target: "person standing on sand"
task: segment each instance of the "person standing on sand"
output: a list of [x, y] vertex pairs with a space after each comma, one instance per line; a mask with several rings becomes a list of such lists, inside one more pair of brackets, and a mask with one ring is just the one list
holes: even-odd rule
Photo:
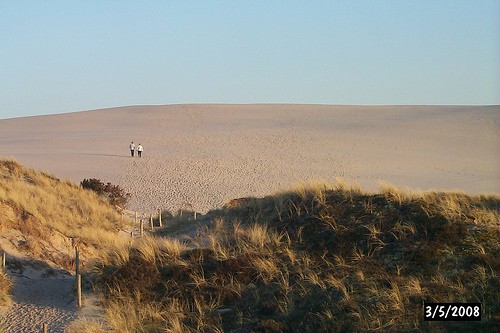
[[132, 141], [130, 145], [131, 156], [134, 157], [135, 147], [135, 145]]
[[142, 157], [143, 148], [141, 144], [139, 142], [138, 148], [137, 146], [138, 157]]

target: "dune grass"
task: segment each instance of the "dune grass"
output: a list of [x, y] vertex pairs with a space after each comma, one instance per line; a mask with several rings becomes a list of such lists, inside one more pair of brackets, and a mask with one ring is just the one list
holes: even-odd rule
[[[72, 244], [78, 245], [80, 250], [80, 261], [82, 265], [95, 256], [97, 251], [114, 252], [129, 241], [117, 235], [117, 229], [123, 227], [120, 214], [102, 198], [90, 191], [84, 190], [68, 181], [61, 181], [46, 173], [33, 170], [25, 167], [13, 160], [0, 160], [0, 235], [4, 242], [18, 245], [18, 251], [31, 259], [50, 262], [64, 269], [73, 270], [74, 264], [73, 253], [70, 248]], [[0, 304], [8, 304], [10, 300], [10, 291], [12, 283], [9, 278], [4, 272], [0, 272]], [[7, 261], [7, 266], [13, 266], [12, 262]], [[0, 248], [0, 254], [6, 249]], [[16, 270], [23, 266], [16, 265]]]
[[11, 204], [24, 212], [33, 216], [41, 223], [49, 226], [63, 233], [75, 235], [83, 228], [98, 228], [111, 231], [120, 226], [120, 216], [115, 209], [109, 205], [101, 198], [90, 191], [84, 191], [78, 186], [69, 182], [63, 182], [48, 174], [23, 167], [14, 161], [4, 160], [0, 162], [0, 200]]
[[0, 306], [6, 305], [10, 304], [11, 299], [10, 298], [10, 293], [12, 286], [12, 282], [5, 272], [2, 270], [0, 270]]
[[[0, 230], [18, 230], [26, 240], [25, 250], [35, 259], [50, 260], [67, 269], [72, 265], [72, 261], [67, 254], [61, 252], [60, 241], [70, 246], [72, 238], [74, 244], [79, 244], [83, 260], [92, 255], [92, 252], [98, 249], [112, 249], [121, 245], [125, 240], [117, 235], [117, 230], [123, 227], [123, 222], [117, 210], [100, 197], [91, 191], [82, 189], [78, 186], [68, 181], [61, 181], [53, 176], [27, 168], [12, 160], [0, 160], [0, 207], [3, 213]], [[59, 252], [55, 259], [53, 252]], [[54, 251], [47, 251], [53, 248]]]
[[[383, 184], [379, 193], [364, 193], [359, 187], [339, 183], [316, 182], [296, 185], [290, 190], [266, 197], [234, 200], [223, 209], [210, 211], [194, 237], [178, 238], [180, 230], [191, 231], [185, 221], [179, 229], [168, 227], [161, 237], [145, 236], [132, 242], [115, 232], [122, 227], [121, 216], [104, 199], [69, 182], [62, 182], [50, 175], [23, 167], [15, 161], [3, 160], [0, 164], [0, 231], [18, 230], [26, 237], [31, 256], [41, 257], [52, 239], [74, 237], [87, 254], [100, 257], [90, 266], [95, 283], [105, 295], [107, 310], [107, 323], [79, 321], [71, 328], [76, 331], [99, 332], [111, 329], [116, 332], [244, 332], [439, 331], [496, 331], [500, 319], [500, 197], [494, 195], [472, 196], [462, 193], [414, 192]], [[481, 302], [483, 310], [481, 322], [423, 322], [423, 302]], [[9, 279], [0, 273], [0, 302], [8, 302]], [[60, 265], [72, 266], [70, 259], [60, 258]], [[163, 237], [174, 229], [175, 237]]]
[[[214, 216], [211, 227], [204, 226], [187, 244], [174, 239], [147, 237], [128, 247], [128, 254], [107, 258], [107, 262], [98, 271], [98, 281], [106, 296], [112, 325], [117, 332], [185, 332], [314, 332], [357, 331], [493, 331], [500, 320], [500, 258], [500, 196], [470, 196], [459, 193], [421, 193], [399, 190], [390, 186], [384, 186], [378, 194], [363, 193], [359, 188], [338, 184], [318, 184], [296, 186], [293, 190], [260, 199], [244, 200], [242, 205], [210, 213]], [[484, 310], [482, 322], [423, 322], [423, 302], [480, 302]]]

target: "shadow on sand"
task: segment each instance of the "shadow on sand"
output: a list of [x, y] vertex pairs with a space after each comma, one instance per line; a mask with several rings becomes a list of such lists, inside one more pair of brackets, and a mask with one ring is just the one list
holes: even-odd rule
[[113, 154], [95, 153], [73, 153], [71, 154], [78, 155], [95, 156], [115, 157], [126, 158], [131, 158], [131, 156], [129, 155], [119, 155]]

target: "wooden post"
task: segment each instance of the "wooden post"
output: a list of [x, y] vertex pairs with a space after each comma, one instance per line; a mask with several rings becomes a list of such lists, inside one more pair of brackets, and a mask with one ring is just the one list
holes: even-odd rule
[[78, 308], [81, 308], [82, 306], [82, 298], [81, 281], [81, 275], [79, 274], [77, 274], [77, 304]]
[[46, 323], [43, 323], [43, 333], [48, 333], [48, 328]]
[[197, 213], [198, 212], [194, 211], [194, 220], [197, 220]]
[[162, 227], [163, 227], [162, 222], [161, 209], [159, 209], [158, 212], [159, 222], [159, 226]]
[[141, 238], [143, 236], [144, 232], [143, 220], [141, 218], [140, 223], [140, 234]]
[[6, 267], [6, 254], [7, 253], [3, 252], [2, 257], [2, 269], [4, 269], [5, 271]]
[[150, 217], [150, 231], [153, 231], [154, 229], [153, 219], [153, 215], [151, 212]]
[[78, 275], [79, 273], [79, 250], [77, 245], [75, 248], [75, 274]]

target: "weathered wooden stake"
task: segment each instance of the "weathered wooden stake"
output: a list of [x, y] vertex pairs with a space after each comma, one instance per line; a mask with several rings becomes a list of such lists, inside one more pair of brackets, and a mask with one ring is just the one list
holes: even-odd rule
[[153, 231], [154, 229], [153, 219], [153, 215], [151, 212], [150, 217], [150, 231]]
[[75, 248], [75, 274], [78, 275], [79, 273], [79, 250], [77, 245]]
[[82, 306], [82, 298], [81, 281], [81, 275], [79, 274], [77, 274], [77, 304], [78, 308], [81, 308]]
[[43, 323], [42, 328], [43, 326], [43, 333], [48, 333], [48, 328], [46, 323]]
[[6, 269], [6, 254], [7, 253], [3, 252], [2, 257], [2, 269]]
[[197, 213], [198, 212], [194, 211], [194, 220], [197, 220]]
[[158, 212], [159, 222], [159, 226], [162, 227], [163, 227], [162, 222], [161, 209], [157, 210], [160, 212]]
[[140, 223], [140, 236], [142, 237], [144, 233], [144, 228], [143, 221], [141, 218]]

